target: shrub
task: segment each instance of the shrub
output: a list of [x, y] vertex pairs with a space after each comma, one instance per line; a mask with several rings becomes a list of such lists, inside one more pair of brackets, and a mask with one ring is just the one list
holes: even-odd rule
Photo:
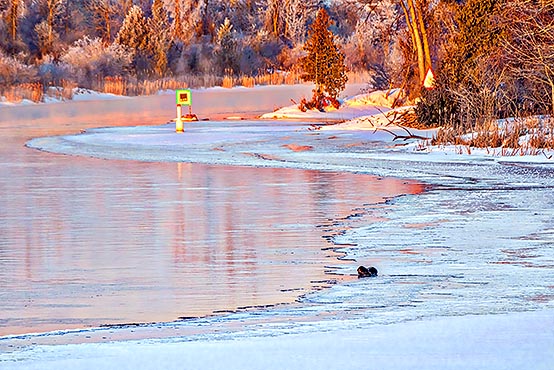
[[36, 80], [37, 71], [35, 67], [26, 65], [21, 62], [13, 56], [7, 56], [3, 54], [0, 49], [0, 86], [7, 86], [15, 84], [26, 83], [32, 82]]
[[94, 81], [98, 79], [102, 79], [107, 76], [126, 76], [133, 60], [133, 55], [122, 45], [115, 43], [106, 47], [99, 38], [92, 39], [85, 37], [75, 42], [74, 46], [70, 47], [65, 54], [61, 56], [61, 61], [67, 64], [75, 81], [81, 86], [91, 88]]

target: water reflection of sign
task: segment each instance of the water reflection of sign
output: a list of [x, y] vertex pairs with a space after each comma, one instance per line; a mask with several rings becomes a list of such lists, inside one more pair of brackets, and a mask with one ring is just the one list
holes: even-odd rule
[[190, 89], [185, 89], [181, 90], [176, 90], [176, 104], [179, 105], [191, 106], [192, 104], [192, 94]]

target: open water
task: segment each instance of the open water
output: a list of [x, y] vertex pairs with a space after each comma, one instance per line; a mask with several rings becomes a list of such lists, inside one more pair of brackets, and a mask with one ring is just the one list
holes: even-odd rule
[[[332, 228], [335, 221], [350, 217], [361, 204], [377, 204], [397, 194], [421, 192], [422, 186], [413, 182], [346, 173], [191, 164], [106, 160], [41, 152], [24, 146], [27, 141], [35, 137], [74, 133], [90, 127], [157, 124], [165, 123], [172, 114], [171, 96], [157, 96], [130, 100], [79, 102], [37, 106], [0, 108], [0, 327], [0, 336], [124, 323], [167, 322], [183, 317], [197, 317], [232, 310], [294, 302], [299, 295], [333, 284], [338, 278], [328, 265], [355, 264], [351, 261], [339, 262], [339, 255], [329, 250], [328, 235], [339, 231]], [[235, 107], [221, 108], [232, 112]]]

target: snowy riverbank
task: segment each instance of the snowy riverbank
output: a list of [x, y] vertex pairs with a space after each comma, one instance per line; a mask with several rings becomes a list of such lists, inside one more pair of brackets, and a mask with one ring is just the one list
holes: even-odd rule
[[[315, 129], [312, 121], [214, 121], [186, 124], [184, 134], [175, 134], [173, 124], [144, 127], [89, 129], [85, 134], [32, 140], [29, 146], [47, 151], [112, 159], [187, 162], [359, 172], [420, 180], [434, 185], [426, 194], [398, 198], [389, 202], [390, 208], [378, 223], [364, 222], [364, 217], [373, 215], [383, 205], [367, 203], [352, 211], [352, 217], [344, 221], [345, 232], [333, 240], [356, 263], [341, 273], [354, 274], [356, 264], [377, 265], [381, 276], [338, 285], [300, 297], [299, 304], [209, 318], [140, 327], [115, 328], [1, 339], [13, 346], [0, 356], [0, 369], [101, 368], [168, 368], [275, 369], [314, 366], [325, 369], [376, 367], [383, 369], [403, 369], [415, 365], [424, 369], [465, 369], [550, 368], [554, 358], [549, 350], [554, 344], [554, 276], [554, 253], [551, 248], [554, 232], [554, 180], [551, 161], [539, 156], [525, 158], [524, 163], [508, 158], [435, 151], [414, 151], [414, 144], [396, 145], [388, 132], [368, 130]], [[102, 337], [119, 333], [120, 337], [137, 340], [102, 343]]]
[[80, 344], [46, 347], [42, 346], [14, 355], [0, 355], [0, 360], [11, 357], [14, 361], [0, 363], [0, 368], [7, 370], [24, 369], [135, 369], [198, 369], [202, 368], [218, 370], [261, 369], [300, 369], [308, 366], [320, 369], [354, 369], [365, 367], [394, 370], [403, 370], [415, 366], [421, 369], [512, 369], [531, 368], [535, 370], [551, 369], [554, 358], [551, 348], [554, 342], [554, 336], [551, 329], [554, 324], [554, 310], [537, 312], [488, 316], [475, 316], [436, 318], [389, 325], [378, 325], [346, 329], [338, 322], [330, 322], [315, 331], [306, 333], [280, 333], [269, 324], [265, 325], [266, 333], [260, 334], [243, 333], [224, 337], [209, 337], [198, 340], [189, 340], [185, 338], [92, 344]]

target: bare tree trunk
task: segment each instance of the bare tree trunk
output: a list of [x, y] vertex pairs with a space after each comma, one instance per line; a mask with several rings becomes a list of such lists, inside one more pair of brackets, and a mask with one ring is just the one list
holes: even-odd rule
[[49, 1], [48, 2], [48, 14], [47, 19], [48, 31], [47, 42], [48, 40], [48, 45], [51, 46], [53, 42], [53, 31], [55, 15], [55, 0], [51, 0]]
[[104, 17], [104, 21], [106, 25], [105, 28], [105, 33], [104, 40], [106, 43], [110, 43], [111, 41], [111, 25], [110, 12], [107, 8], [103, 15]]
[[553, 118], [554, 116], [554, 81], [549, 75], [548, 78], [551, 90], [551, 112]]
[[10, 16], [10, 32], [12, 40], [12, 41], [16, 41], [17, 29], [17, 25], [19, 5], [20, 0], [13, 0], [11, 5]]
[[10, 0], [12, 1], [7, 3], [10, 4], [7, 8], [5, 15], [5, 21], [8, 28], [8, 32], [11, 40], [16, 41], [17, 37], [17, 33], [19, 25], [19, 20], [25, 16], [26, 10], [26, 3], [22, 0]]
[[[417, 13], [419, 26], [420, 27], [423, 45], [423, 49], [425, 57], [425, 73], [428, 68], [432, 66], [427, 30], [424, 20], [425, 10], [424, 12], [423, 5], [425, 5], [422, 0], [417, 0], [418, 9]], [[422, 77], [425, 78], [425, 76]]]
[[416, 0], [408, 0], [405, 2], [401, 0], [401, 4], [405, 14], [406, 20], [412, 36], [416, 50], [418, 62], [419, 79], [421, 83], [425, 77], [426, 70], [425, 59], [425, 53], [422, 39], [421, 30], [419, 29], [419, 25], [417, 13]]

